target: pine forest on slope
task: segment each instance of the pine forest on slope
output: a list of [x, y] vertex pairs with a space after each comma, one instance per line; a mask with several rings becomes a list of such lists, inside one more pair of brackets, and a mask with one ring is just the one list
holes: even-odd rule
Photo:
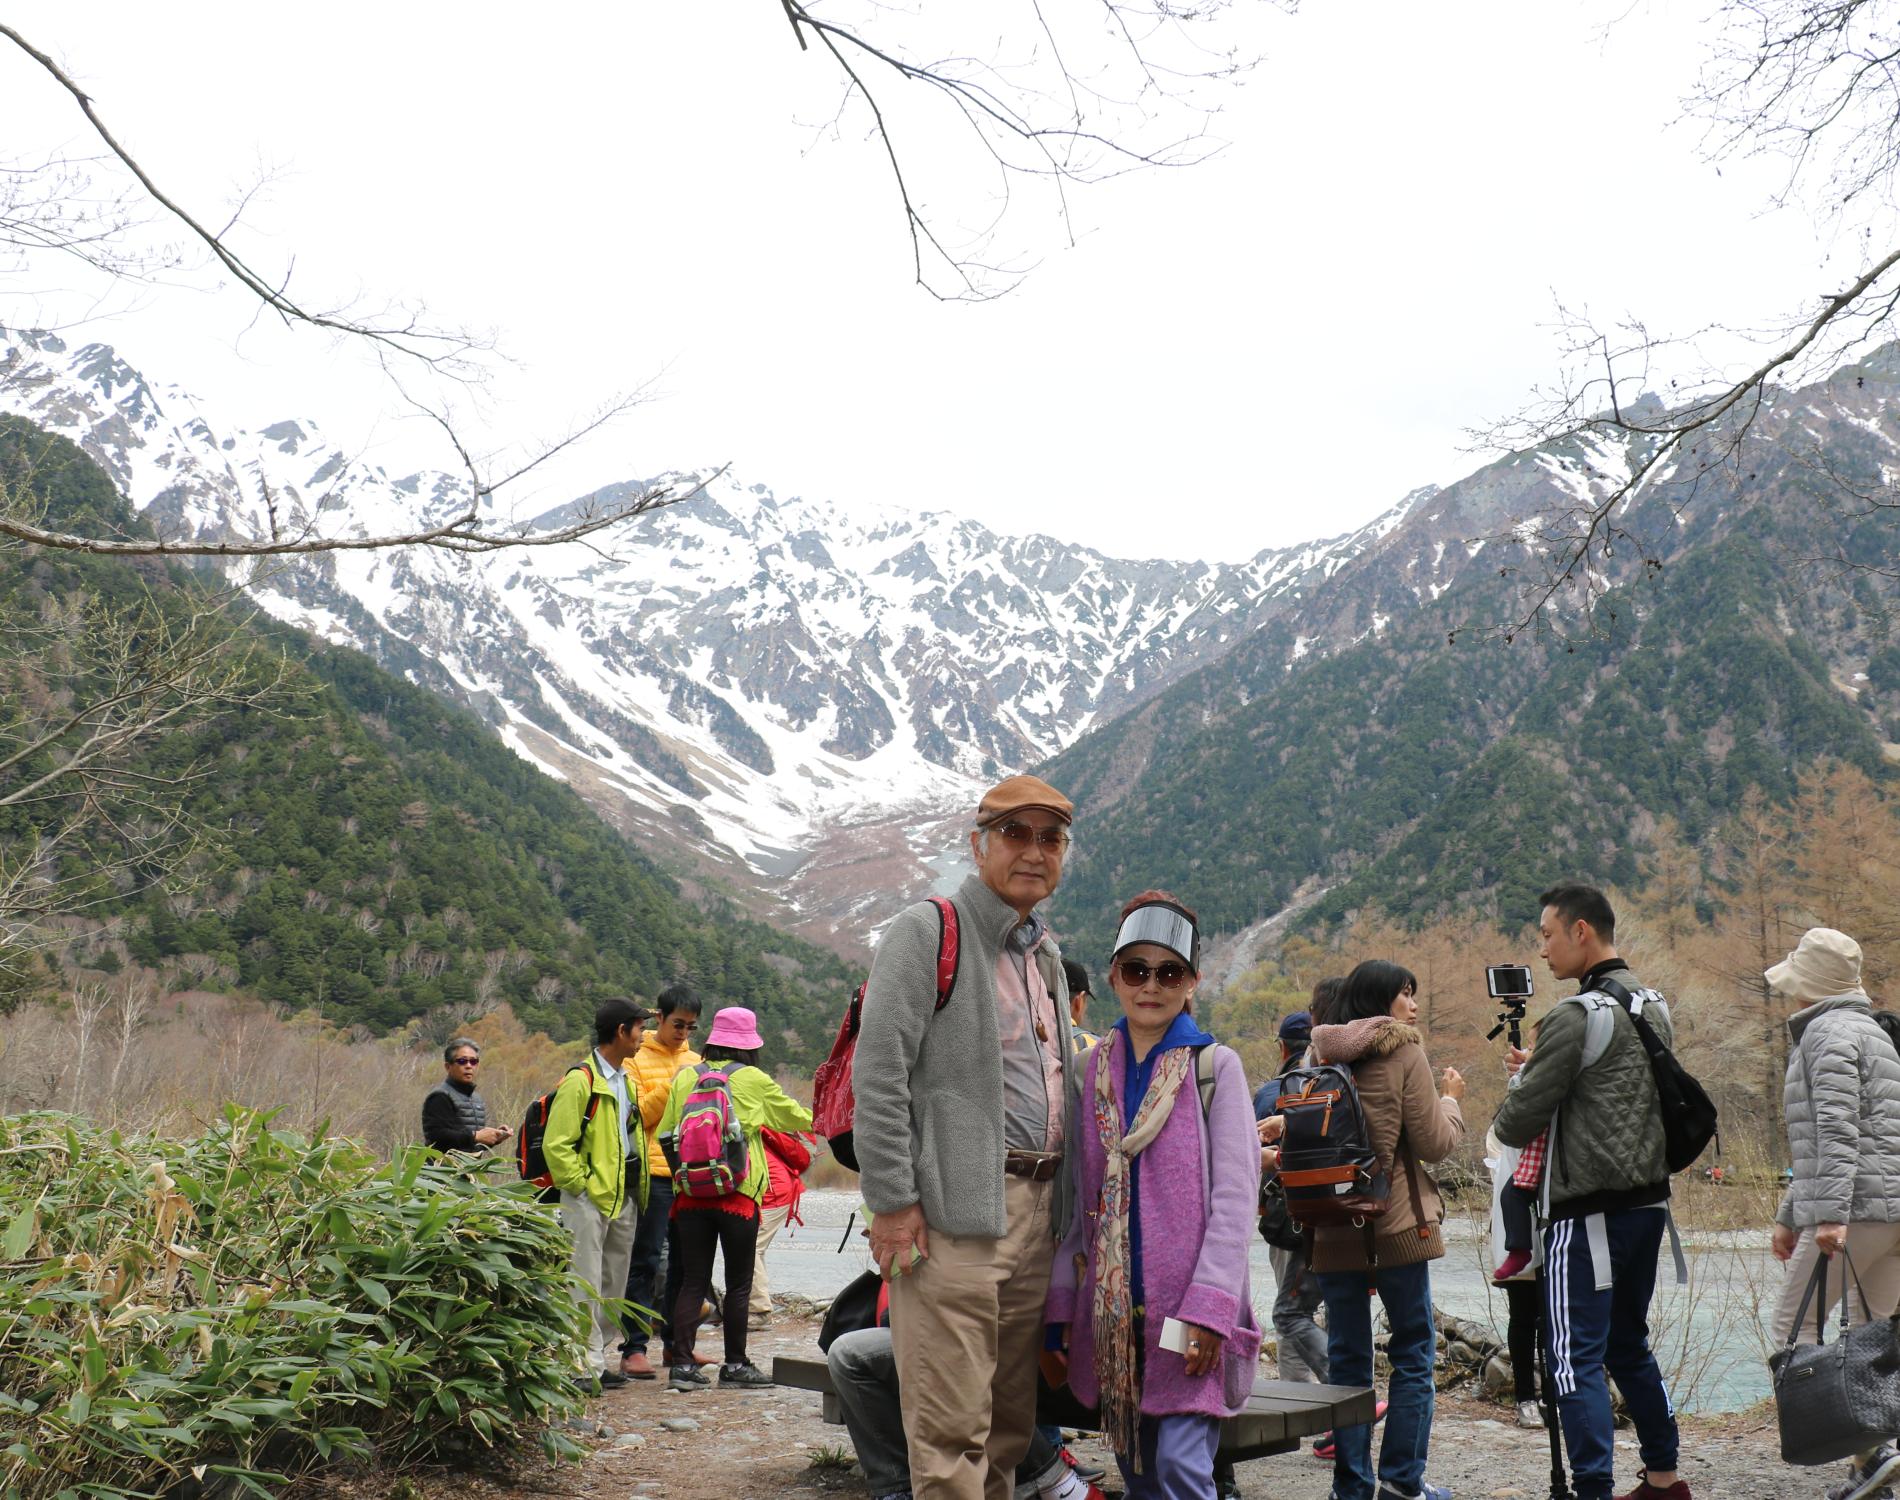
[[[442, 1006], [464, 1014], [480, 1001], [506, 1001], [523, 1020], [562, 1038], [582, 1035], [597, 1000], [621, 992], [650, 996], [674, 978], [691, 978], [718, 1002], [755, 1006], [785, 1060], [809, 1067], [811, 1039], [823, 1037], [849, 977], [837, 959], [711, 901], [701, 907], [597, 818], [575, 794], [513, 754], [471, 715], [389, 674], [356, 652], [325, 645], [265, 617], [230, 627], [294, 658], [289, 691], [263, 708], [220, 715], [164, 738], [139, 769], [162, 775], [196, 765], [206, 774], [188, 790], [188, 812], [213, 841], [193, 862], [183, 891], [114, 893], [92, 914], [125, 917], [119, 933], [132, 959], [149, 962], [197, 954], [204, 979], [384, 1032]], [[60, 616], [91, 595], [130, 601], [148, 588], [164, 607], [181, 609], [205, 581], [174, 567], [14, 550], [0, 555], [0, 606], [14, 622]], [[0, 417], [0, 479], [25, 473], [57, 517], [127, 532], [141, 527], [104, 474], [68, 442]], [[40, 677], [44, 663], [16, 650], [1, 664], [9, 701], [59, 688]], [[0, 841], [19, 841], [58, 809], [9, 808]], [[81, 935], [79, 959], [98, 959], [98, 939]]]
[[[1299, 899], [1306, 924], [1330, 925], [1367, 908], [1414, 922], [1475, 913], [1513, 931], [1533, 917], [1536, 893], [1553, 879], [1574, 874], [1627, 886], [1639, 882], [1662, 817], [1694, 848], [1757, 787], [1785, 801], [1804, 765], [1838, 759], [1884, 779], [1900, 728], [1900, 635], [1889, 635], [1900, 542], [1888, 517], [1856, 497], [1882, 493], [1900, 450], [1900, 386], [1889, 354], [1779, 399], [1758, 417], [1740, 465], [1671, 475], [1643, 490], [1625, 520], [1667, 564], [1654, 580], [1633, 559], [1586, 620], [1562, 615], [1508, 645], [1481, 628], [1506, 612], [1499, 570], [1530, 567], [1529, 549], [1508, 534], [1525, 488], [1548, 481], [1564, 455], [1516, 454], [1443, 491], [1362, 564], [1356, 587], [1327, 597], [1330, 650], [1292, 665], [1284, 628], [1269, 629], [1041, 768], [1078, 800], [1084, 835], [1057, 902], [1059, 924], [1087, 948], [1107, 940], [1102, 915], [1127, 888], [1156, 882], [1197, 903], [1210, 928], [1233, 935]], [[1403, 563], [1425, 545], [1413, 529], [1444, 518], [1489, 542], [1484, 560], [1431, 599], [1408, 601]], [[1616, 455], [1592, 453], [1584, 476], [1607, 489]]]

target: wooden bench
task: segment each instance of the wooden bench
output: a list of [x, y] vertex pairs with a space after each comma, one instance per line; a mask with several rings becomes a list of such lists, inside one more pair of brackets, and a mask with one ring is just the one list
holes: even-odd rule
[[[1258, 1378], [1243, 1413], [1222, 1422], [1218, 1458], [1236, 1463], [1295, 1450], [1303, 1439], [1340, 1427], [1372, 1422], [1375, 1414], [1375, 1396], [1373, 1390]], [[778, 1356], [773, 1361], [773, 1379], [778, 1385], [822, 1393], [824, 1421], [841, 1425], [842, 1415], [824, 1358]], [[1038, 1401], [1038, 1419], [1073, 1429], [1094, 1430], [1096, 1419], [1094, 1411], [1080, 1406], [1066, 1390], [1050, 1394], [1045, 1388]]]

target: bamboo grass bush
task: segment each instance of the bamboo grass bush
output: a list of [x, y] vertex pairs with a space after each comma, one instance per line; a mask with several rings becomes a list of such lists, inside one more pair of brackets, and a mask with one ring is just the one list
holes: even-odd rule
[[329, 1459], [411, 1461], [537, 1442], [553, 1457], [578, 1452], [559, 1424], [581, 1408], [571, 1383], [584, 1318], [567, 1273], [568, 1244], [552, 1213], [523, 1185], [413, 1149], [383, 1164], [353, 1142], [272, 1129], [270, 1115], [231, 1107], [218, 1126], [186, 1142], [102, 1130], [80, 1118], [48, 1112], [0, 1119], [0, 1496], [42, 1500], [178, 1493], [274, 1494], [295, 1475]]

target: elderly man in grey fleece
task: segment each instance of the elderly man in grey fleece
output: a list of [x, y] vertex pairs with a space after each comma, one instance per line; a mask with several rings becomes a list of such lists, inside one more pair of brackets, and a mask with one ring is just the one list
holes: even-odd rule
[[936, 1010], [940, 918], [928, 901], [900, 912], [878, 945], [867, 985], [854, 1070], [856, 1141], [864, 1203], [874, 1215], [870, 1241], [881, 1272], [892, 1281], [892, 1324], [913, 1491], [920, 1500], [1008, 1500], [1015, 1468], [1028, 1449], [1035, 1412], [1037, 1362], [1054, 1248], [1068, 1228], [1073, 1188], [1062, 1157], [1076, 1072], [1060, 949], [1034, 910], [1059, 884], [1074, 809], [1070, 801], [1038, 778], [1015, 775], [990, 790], [979, 803], [970, 847], [976, 870], [954, 896], [960, 947], [956, 979], [946, 1005]]

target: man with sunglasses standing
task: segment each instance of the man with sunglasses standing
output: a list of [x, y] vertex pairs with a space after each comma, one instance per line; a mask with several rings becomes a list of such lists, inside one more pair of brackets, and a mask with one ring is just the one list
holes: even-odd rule
[[458, 1037], [444, 1048], [445, 1078], [425, 1096], [422, 1111], [422, 1125], [425, 1142], [432, 1149], [443, 1151], [482, 1152], [507, 1139], [512, 1132], [507, 1126], [489, 1126], [486, 1107], [475, 1083], [481, 1048], [470, 1038]]
[[1069, 1228], [1074, 1183], [1064, 1166], [1066, 1115], [1077, 1073], [1060, 950], [1035, 908], [1056, 890], [1070, 842], [1073, 803], [1039, 778], [1020, 774], [991, 788], [979, 804], [969, 845], [976, 869], [955, 894], [958, 963], [948, 1000], [937, 1009], [939, 957], [947, 948], [940, 912], [927, 901], [900, 912], [878, 944], [866, 990], [853, 1073], [856, 1146], [874, 1256], [890, 1283], [893, 1336], [914, 1494], [921, 1500], [1007, 1500], [1032, 1432], [1044, 1303], [1055, 1245]]

